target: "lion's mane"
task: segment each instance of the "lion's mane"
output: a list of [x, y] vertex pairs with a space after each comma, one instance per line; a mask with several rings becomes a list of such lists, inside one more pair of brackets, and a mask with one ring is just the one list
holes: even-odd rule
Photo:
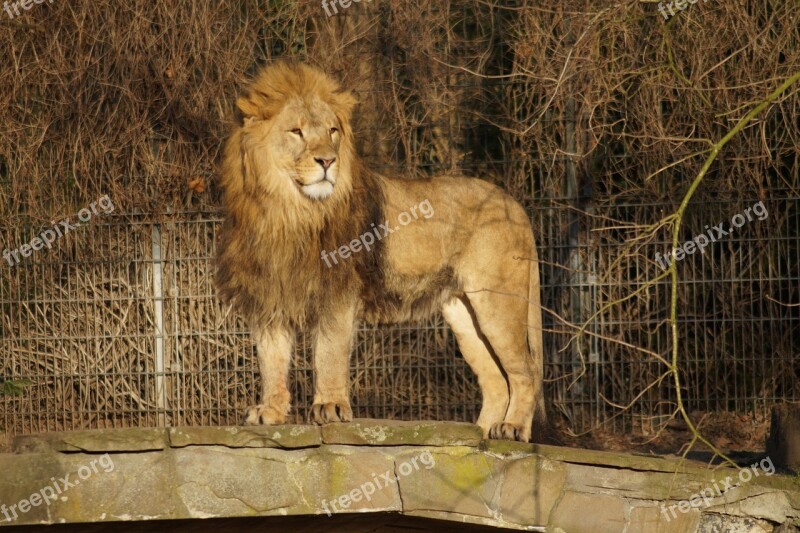
[[358, 160], [354, 149], [350, 119], [354, 99], [330, 78], [307, 66], [278, 63], [264, 69], [250, 86], [247, 96], [237, 101], [238, 107], [259, 120], [269, 121], [289, 99], [300, 98], [304, 100], [320, 99], [330, 106], [341, 124], [343, 136], [339, 152], [340, 166], [348, 175], [338, 181], [336, 193], [324, 203], [300, 198], [293, 202], [285, 201], [286, 195], [276, 195], [278, 188], [293, 186], [290, 180], [269, 168], [257, 170], [242, 141], [242, 125], [235, 127], [226, 144], [221, 169], [225, 216], [218, 243], [216, 283], [221, 300], [228, 302], [254, 326], [276, 326], [297, 329], [312, 327], [331, 313], [342, 300], [362, 291], [369, 279], [381, 276], [380, 253], [356, 254], [332, 268], [327, 268], [320, 259], [322, 251], [332, 251], [370, 230], [372, 224], [382, 221], [382, 193], [379, 181]]

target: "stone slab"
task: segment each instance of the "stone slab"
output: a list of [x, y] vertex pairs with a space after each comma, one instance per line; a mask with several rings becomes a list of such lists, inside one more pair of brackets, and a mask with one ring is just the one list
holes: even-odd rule
[[432, 446], [478, 446], [482, 439], [482, 430], [476, 425], [465, 423], [443, 423], [431, 421], [408, 422], [367, 419], [357, 419], [350, 423], [342, 424], [327, 424], [322, 426], [322, 439], [325, 444], [342, 444], [366, 446], [386, 446], [409, 445]]
[[547, 526], [551, 512], [562, 495], [567, 475], [567, 466], [541, 456], [530, 456], [521, 458], [505, 460], [503, 483], [497, 509], [504, 518], [511, 523]]
[[696, 509], [692, 509], [687, 513], [680, 513], [670, 514], [668, 510], [659, 506], [638, 506], [631, 509], [629, 522], [625, 533], [696, 533], [701, 513]]
[[707, 472], [705, 463], [688, 460], [677, 460], [669, 458], [605, 451], [580, 449], [574, 448], [499, 440], [488, 440], [483, 442], [482, 447], [487, 451], [501, 455], [526, 454], [539, 454], [555, 460], [577, 464], [613, 466], [635, 470], [668, 472], [672, 473]]
[[173, 462], [169, 452], [141, 452], [137, 453], [117, 453], [103, 456], [79, 453], [62, 454], [44, 453], [31, 453], [0, 456], [0, 501], [7, 508], [1, 508], [0, 521], [8, 525], [147, 520], [162, 518], [188, 518], [185, 508], [175, 493]]
[[108, 521], [292, 515], [326, 516], [333, 513], [392, 512], [524, 530], [577, 533], [605, 531], [703, 533], [722, 527], [758, 531], [772, 523], [800, 523], [800, 485], [797, 479], [778, 474], [754, 476], [703, 507], [682, 503], [686, 510], [666, 518], [664, 511], [708, 487], [709, 481], [747, 470], [703, 469], [680, 461], [514, 443], [475, 441], [479, 430], [468, 424], [363, 421], [322, 427], [299, 425], [247, 428], [173, 428], [169, 430], [113, 430], [39, 435], [15, 438], [15, 453], [0, 454], [0, 525], [104, 522]]
[[321, 432], [319, 426], [305, 425], [277, 425], [275, 426], [241, 426], [219, 427], [187, 427], [169, 428], [168, 432], [170, 445], [174, 447], [184, 447], [194, 445], [209, 445], [226, 446], [232, 448], [280, 448], [291, 449], [321, 446]]
[[11, 446], [12, 451], [16, 453], [55, 451], [53, 452], [119, 452], [150, 451], [163, 450], [168, 447], [167, 430], [159, 428], [122, 428], [110, 430], [86, 430], [19, 435], [14, 437]]
[[618, 533], [624, 531], [627, 521], [628, 504], [622, 497], [608, 495], [570, 492], [566, 492], [557, 504], [554, 510], [550, 525], [571, 533]]
[[435, 461], [435, 469], [421, 469], [413, 475], [409, 475], [401, 480], [401, 492], [403, 500], [403, 509], [411, 511], [444, 511], [476, 517], [497, 519], [498, 515], [500, 489], [502, 485], [502, 461], [470, 448], [450, 448], [444, 454], [442, 450], [434, 450], [431, 455]]

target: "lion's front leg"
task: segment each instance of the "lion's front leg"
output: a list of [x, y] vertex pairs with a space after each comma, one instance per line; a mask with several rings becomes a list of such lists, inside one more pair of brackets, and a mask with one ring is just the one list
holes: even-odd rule
[[316, 335], [314, 357], [315, 387], [314, 401], [310, 415], [312, 421], [319, 424], [334, 422], [348, 422], [352, 420], [352, 411], [349, 400], [349, 360], [355, 328], [356, 316], [356, 305], [350, 305], [322, 319]]
[[250, 425], [268, 425], [285, 423], [290, 409], [291, 399], [287, 384], [288, 373], [294, 338], [294, 334], [283, 329], [275, 328], [253, 328], [253, 336], [256, 344], [259, 367], [262, 383], [261, 403], [248, 408], [245, 414], [244, 423]]

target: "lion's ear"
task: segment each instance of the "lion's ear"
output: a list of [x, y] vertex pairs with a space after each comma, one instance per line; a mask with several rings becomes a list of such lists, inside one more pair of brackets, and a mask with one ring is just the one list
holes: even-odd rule
[[340, 118], [340, 120], [345, 119], [345, 121], [349, 122], [353, 108], [358, 102], [355, 96], [350, 91], [341, 91], [333, 94], [333, 103], [334, 111]]
[[346, 90], [341, 92], [333, 93], [332, 108], [338, 120], [345, 139], [349, 139], [352, 133], [351, 124], [352, 109], [358, 102], [354, 95]]
[[259, 113], [259, 110], [255, 103], [253, 103], [249, 98], [241, 97], [237, 99], [236, 104], [237, 107], [241, 113], [243, 121], [247, 121], [247, 119], [258, 117]]

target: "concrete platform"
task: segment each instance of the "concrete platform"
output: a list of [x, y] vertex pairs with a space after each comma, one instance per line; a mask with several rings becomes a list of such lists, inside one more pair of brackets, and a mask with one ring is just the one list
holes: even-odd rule
[[791, 531], [790, 526], [800, 523], [800, 484], [793, 478], [775, 473], [767, 457], [748, 469], [710, 469], [696, 463], [649, 457], [497, 441], [482, 441], [480, 430], [472, 424], [361, 420], [321, 427], [296, 425], [250, 428], [243, 427], [98, 430], [21, 436], [12, 439], [10, 453], [0, 454], [0, 526], [42, 524], [306, 515], [317, 515], [318, 528], [326, 531], [328, 516], [350, 513], [388, 513], [532, 531], [618, 533], [743, 531], [752, 532]]

